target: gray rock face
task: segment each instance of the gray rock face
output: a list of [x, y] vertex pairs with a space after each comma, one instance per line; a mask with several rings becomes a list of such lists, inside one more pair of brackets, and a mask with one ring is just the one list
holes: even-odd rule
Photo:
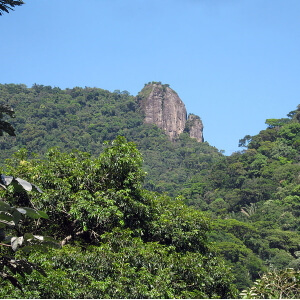
[[[150, 124], [155, 124], [165, 132], [172, 141], [173, 141], [186, 129], [187, 117], [186, 107], [175, 91], [171, 89], [168, 85], [163, 85], [159, 83], [152, 83], [146, 85], [140, 92], [137, 97], [139, 105], [145, 116], [144, 122]], [[203, 142], [202, 134], [203, 126], [199, 117], [192, 120], [193, 125], [189, 130], [193, 134], [190, 136], [196, 138], [198, 142]], [[201, 130], [201, 133], [198, 133], [197, 130]]]
[[199, 116], [193, 114], [189, 114], [186, 126], [188, 131], [191, 138], [195, 138], [198, 142], [202, 142], [204, 141], [203, 134], [203, 124]]

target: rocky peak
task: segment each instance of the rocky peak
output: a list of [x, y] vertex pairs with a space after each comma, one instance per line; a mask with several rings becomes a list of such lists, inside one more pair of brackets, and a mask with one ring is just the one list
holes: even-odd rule
[[202, 142], [204, 141], [203, 134], [203, 124], [199, 116], [193, 114], [189, 114], [186, 124], [186, 130], [189, 134], [191, 138], [195, 138], [198, 142]]
[[[158, 82], [153, 82], [145, 85], [145, 86], [139, 93], [137, 97], [139, 105], [145, 116], [144, 122], [150, 124], [155, 124], [164, 131], [173, 142], [186, 128], [187, 120], [187, 112], [184, 104], [175, 91], [170, 88], [169, 85]], [[191, 125], [189, 128], [190, 136], [197, 139], [197, 141], [201, 142], [203, 141], [202, 134], [203, 126], [199, 117], [192, 115], [198, 118], [188, 121]], [[197, 132], [198, 129], [202, 132]]]

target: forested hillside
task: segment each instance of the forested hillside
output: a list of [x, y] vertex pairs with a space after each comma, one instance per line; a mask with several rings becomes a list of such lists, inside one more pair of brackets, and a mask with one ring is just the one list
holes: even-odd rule
[[[240, 291], [250, 286], [265, 273], [265, 282], [274, 275], [293, 279], [296, 284], [289, 297], [299, 298], [300, 237], [299, 233], [300, 199], [300, 107], [288, 114], [287, 118], [266, 120], [267, 128], [255, 136], [247, 136], [240, 140], [240, 146], [246, 149], [226, 157], [206, 142], [199, 143], [184, 132], [172, 143], [157, 126], [143, 123], [143, 116], [134, 97], [127, 92], [111, 92], [97, 88], [77, 88], [63, 90], [46, 86], [35, 85], [31, 88], [21, 85], [0, 85], [0, 104], [7, 104], [14, 108], [16, 118], [5, 118], [16, 128], [16, 138], [4, 134], [1, 138], [2, 173], [23, 178], [41, 187], [43, 195], [32, 193], [29, 198], [11, 189], [2, 192], [1, 197], [17, 205], [32, 206], [48, 213], [50, 219], [34, 222], [34, 234], [50, 235], [62, 242], [64, 248], [44, 253], [26, 254], [31, 261], [41, 264], [49, 276], [45, 278], [36, 273], [26, 277], [26, 297], [57, 298], [127, 298], [208, 298], [228, 298], [239, 297], [235, 287]], [[23, 297], [8, 282], [0, 297]], [[263, 286], [257, 295], [270, 295], [273, 291], [264, 291]], [[24, 222], [25, 229], [33, 228], [33, 223]], [[287, 267], [295, 270], [284, 273]], [[273, 296], [279, 295], [275, 287]], [[246, 297], [252, 297], [249, 289]]]
[[[43, 194], [31, 193], [30, 197], [12, 188], [2, 191], [1, 198], [16, 205], [30, 206], [47, 212], [49, 219], [30, 222], [27, 218], [17, 229], [19, 235], [26, 232], [32, 232], [30, 236], [51, 236], [62, 243], [62, 249], [41, 252], [42, 248], [38, 248], [29, 255], [25, 245], [17, 254], [17, 258], [26, 258], [42, 267], [47, 277], [35, 272], [23, 279], [18, 278], [23, 284], [23, 293], [17, 290], [9, 283], [2, 282], [0, 297], [59, 298], [231, 298], [236, 295], [232, 276], [221, 257], [217, 255], [213, 244], [209, 242], [207, 234], [211, 225], [208, 217], [203, 213], [188, 207], [179, 199], [147, 191], [140, 187], [145, 174], [142, 170], [142, 158], [133, 143], [127, 143], [124, 137], [118, 137], [95, 160], [86, 153], [75, 151], [68, 154], [52, 150], [47, 153], [45, 159], [27, 160], [25, 151], [20, 151], [9, 161], [6, 171], [10, 174], [19, 176], [35, 183], [43, 189]], [[8, 255], [8, 247], [3, 247], [3, 254]], [[28, 267], [21, 271], [26, 274]], [[13, 216], [5, 221], [14, 220]]]
[[216, 242], [223, 256], [230, 261], [234, 272], [241, 275], [237, 283], [239, 287], [249, 284], [258, 274], [268, 269], [280, 270], [287, 267], [299, 269], [300, 264], [299, 253], [300, 238], [299, 234], [300, 174], [299, 156], [300, 126], [300, 106], [298, 109], [288, 114], [288, 118], [266, 120], [267, 128], [255, 136], [247, 136], [240, 140], [240, 145], [246, 147], [247, 149], [227, 157], [222, 157], [218, 162], [213, 164], [208, 176], [202, 176], [196, 175], [195, 180], [182, 192], [189, 203], [204, 210], [208, 211], [215, 220], [211, 239]]
[[119, 135], [126, 137], [128, 141], [134, 141], [141, 152], [144, 160], [144, 169], [148, 174], [146, 178], [145, 186], [150, 189], [161, 192], [167, 192], [175, 196], [182, 187], [182, 184], [198, 170], [207, 168], [214, 161], [221, 156], [217, 149], [205, 143], [199, 143], [194, 139], [189, 138], [188, 133], [183, 133], [176, 142], [172, 143], [162, 131], [152, 124], [143, 124], [143, 116], [139, 109], [136, 98], [132, 96], [126, 91], [116, 91], [112, 93], [106, 90], [95, 88], [76, 88], [63, 90], [48, 86], [34, 85], [31, 89], [23, 85], [7, 84], [9, 85], [0, 85], [0, 104], [9, 104], [16, 111], [15, 118], [9, 120], [16, 129], [16, 138], [4, 136], [0, 145], [1, 157], [4, 159], [9, 157], [21, 147], [25, 147], [28, 151], [44, 155], [50, 147], [59, 147], [61, 151], [69, 151], [73, 149], [90, 153], [94, 158], [102, 152], [104, 140], [111, 141]]

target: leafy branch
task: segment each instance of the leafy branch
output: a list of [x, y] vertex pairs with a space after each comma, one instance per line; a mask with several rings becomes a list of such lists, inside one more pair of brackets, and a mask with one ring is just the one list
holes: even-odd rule
[[24, 4], [26, 4], [21, 0], [0, 0], [0, 16], [3, 15], [3, 12], [9, 13], [15, 6], [20, 6]]
[[[53, 238], [27, 233], [21, 236], [7, 236], [6, 231], [11, 232], [13, 229], [18, 235], [20, 232], [18, 228], [23, 219], [27, 217], [34, 219], [39, 219], [41, 218], [48, 219], [48, 215], [44, 212], [38, 210], [34, 208], [26, 207], [18, 207], [12, 206], [1, 198], [0, 201], [0, 246], [10, 247], [13, 252], [15, 252], [20, 248], [23, 252], [27, 253], [33, 250], [38, 250], [45, 251], [46, 247], [52, 247], [59, 248], [60, 246]], [[17, 260], [13, 258], [2, 255], [0, 258], [0, 277], [4, 280], [8, 280], [16, 287], [22, 290], [22, 286], [14, 275], [20, 274], [23, 278], [27, 274], [31, 274], [34, 269], [46, 277], [46, 273], [39, 266], [25, 260]], [[10, 185], [13, 186], [15, 190], [21, 190], [30, 191], [34, 190], [38, 192], [42, 192], [38, 187], [22, 179], [1, 174], [0, 179], [0, 188], [5, 189]]]

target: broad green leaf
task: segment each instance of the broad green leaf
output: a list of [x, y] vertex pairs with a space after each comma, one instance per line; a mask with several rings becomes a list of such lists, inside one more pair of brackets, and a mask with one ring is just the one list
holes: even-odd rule
[[12, 213], [13, 217], [13, 222], [14, 220], [15, 224], [18, 224], [21, 218], [22, 218], [22, 214], [16, 209], [14, 209]]
[[1, 183], [2, 183], [7, 186], [8, 185], [13, 181], [13, 176], [7, 176], [3, 174], [1, 174]]
[[11, 244], [13, 251], [16, 251], [18, 247], [22, 245], [24, 238], [23, 236], [19, 237], [13, 237], [11, 240]]
[[3, 135], [3, 131], [7, 133], [12, 136], [15, 136], [15, 130], [11, 124], [5, 121], [0, 120], [0, 135]]
[[21, 208], [17, 208], [17, 210], [19, 213], [26, 214], [27, 216], [35, 219], [42, 218], [48, 219], [49, 218], [47, 214], [45, 212], [36, 210], [31, 208], [23, 207]]
[[5, 211], [0, 211], [0, 221], [13, 221], [14, 218], [13, 218], [12, 214], [9, 213]]
[[35, 264], [34, 267], [35, 270], [39, 272], [39, 273], [45, 277], [47, 277], [47, 275], [45, 271], [38, 265]]
[[36, 219], [38, 219], [42, 216], [34, 209], [25, 207], [23, 208], [26, 212], [26, 215], [31, 218]]
[[26, 214], [26, 210], [23, 208], [16, 208], [17, 211], [23, 214]]
[[3, 211], [9, 211], [11, 208], [11, 206], [5, 202], [4, 201], [0, 201], [0, 210]]
[[47, 215], [48, 214], [42, 211], [37, 211], [37, 212], [40, 216], [42, 218], [49, 219], [49, 216]]
[[39, 192], [39, 193], [43, 193], [43, 191], [37, 186], [33, 184], [32, 185], [32, 190]]
[[20, 178], [16, 178], [15, 180], [27, 191], [31, 191], [32, 190], [32, 186], [31, 183], [28, 182]]
[[28, 182], [29, 181], [24, 180], [20, 178], [15, 178], [12, 176], [7, 176], [3, 174], [1, 174], [0, 181], [0, 187], [1, 187], [5, 189], [7, 188], [4, 186], [7, 186], [11, 184], [17, 189], [21, 189], [19, 188], [21, 187], [27, 191], [32, 191], [32, 190], [42, 193], [44, 192], [37, 186]]
[[33, 244], [31, 245], [27, 245], [21, 248], [20, 250], [25, 253], [30, 253], [32, 251], [39, 251], [45, 253], [46, 253], [48, 249], [44, 245], [40, 244]]
[[34, 235], [34, 238], [39, 240], [42, 241], [44, 240], [44, 237], [40, 235]]
[[24, 236], [24, 240], [26, 241], [30, 241], [28, 240], [34, 239], [34, 235], [31, 233], [25, 233]]
[[54, 238], [47, 236], [44, 237], [44, 243], [42, 243], [49, 247], [54, 248], [60, 249], [61, 247], [61, 246]]

